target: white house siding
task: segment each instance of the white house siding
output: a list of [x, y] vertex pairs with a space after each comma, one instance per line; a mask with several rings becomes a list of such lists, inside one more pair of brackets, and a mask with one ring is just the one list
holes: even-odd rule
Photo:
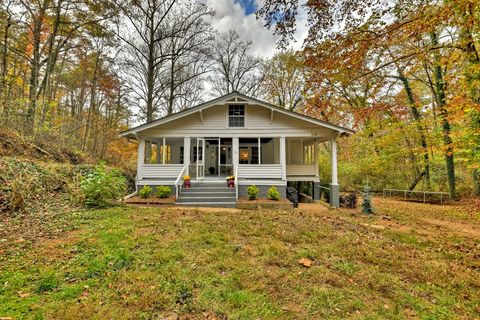
[[246, 109], [246, 126], [241, 128], [229, 128], [228, 125], [227, 111], [228, 105], [220, 105], [211, 107], [200, 112], [196, 112], [176, 120], [163, 124], [159, 127], [148, 129], [141, 132], [140, 136], [152, 136], [181, 137], [185, 136], [198, 137], [230, 137], [234, 136], [243, 137], [277, 137], [281, 136], [294, 137], [306, 137], [314, 135], [327, 140], [332, 137], [334, 132], [328, 129], [319, 127], [304, 121], [274, 111], [273, 122], [270, 110], [258, 105], [248, 105]]

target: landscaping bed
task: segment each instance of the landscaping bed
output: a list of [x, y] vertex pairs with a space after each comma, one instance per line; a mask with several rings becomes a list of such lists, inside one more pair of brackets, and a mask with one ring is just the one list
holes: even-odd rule
[[268, 209], [289, 210], [293, 210], [293, 204], [286, 199], [273, 200], [264, 198], [254, 199], [256, 200], [250, 200], [247, 198], [239, 198], [237, 204], [237, 208], [242, 209], [249, 209], [253, 210], [258, 209]]

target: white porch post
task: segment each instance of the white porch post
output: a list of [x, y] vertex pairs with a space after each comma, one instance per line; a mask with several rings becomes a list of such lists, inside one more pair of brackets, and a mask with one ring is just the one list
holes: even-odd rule
[[232, 162], [234, 166], [238, 166], [239, 162], [239, 138], [237, 137], [233, 137], [232, 140]]
[[145, 153], [145, 139], [143, 138], [142, 137], [139, 141], [138, 147], [137, 166], [137, 181], [142, 179], [142, 167], [144, 163]]
[[318, 160], [319, 154], [319, 145], [317, 139], [314, 139], [314, 151], [313, 149], [314, 155], [315, 175], [315, 180], [313, 183], [313, 196], [314, 200], [321, 200], [320, 186], [319, 173], [319, 164]]
[[161, 164], [162, 163], [162, 159], [160, 159], [161, 155], [161, 149], [159, 141], [161, 140], [157, 140], [156, 143], [157, 146], [156, 151], [157, 156], [156, 157], [156, 162], [157, 164]]
[[330, 196], [330, 205], [336, 208], [339, 207], [339, 190], [337, 170], [337, 144], [336, 137], [333, 137], [330, 142], [331, 144], [331, 173]]
[[286, 181], [286, 139], [283, 135], [281, 138], [280, 136], [280, 146], [279, 150], [280, 152], [280, 162], [282, 169], [282, 180]]
[[184, 148], [183, 153], [184, 153], [183, 157], [184, 161], [184, 165], [186, 166], [186, 175], [189, 175], [190, 156], [191, 152], [190, 153], [191, 145], [191, 138], [189, 137], [184, 137]]

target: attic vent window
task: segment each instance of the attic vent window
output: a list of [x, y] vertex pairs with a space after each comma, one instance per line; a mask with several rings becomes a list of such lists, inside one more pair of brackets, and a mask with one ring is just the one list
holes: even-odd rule
[[244, 127], [245, 125], [245, 106], [243, 105], [230, 105], [229, 108], [229, 127]]

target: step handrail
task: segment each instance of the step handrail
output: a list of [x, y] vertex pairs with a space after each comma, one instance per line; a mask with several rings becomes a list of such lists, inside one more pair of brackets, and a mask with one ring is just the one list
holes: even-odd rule
[[178, 199], [179, 194], [179, 190], [181, 187], [181, 183], [179, 186], [180, 179], [182, 178], [183, 174], [184, 173], [186, 169], [186, 165], [184, 165], [184, 166], [180, 172], [174, 184], [175, 190], [176, 199]]

